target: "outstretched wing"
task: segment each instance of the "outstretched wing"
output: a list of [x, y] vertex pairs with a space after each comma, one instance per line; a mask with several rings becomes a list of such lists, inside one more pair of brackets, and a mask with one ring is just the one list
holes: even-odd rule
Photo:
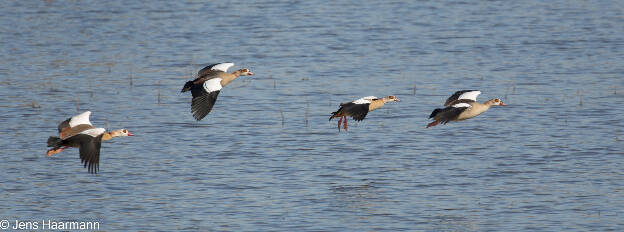
[[346, 115], [351, 116], [354, 120], [359, 121], [363, 120], [366, 116], [368, 112], [370, 103], [356, 104], [358, 103], [352, 102], [350, 103], [345, 104], [341, 107], [344, 109], [342, 109], [345, 114]]
[[98, 173], [99, 167], [99, 162], [101, 143], [103, 133], [96, 137], [86, 134], [79, 134], [71, 138], [72, 142], [80, 143], [79, 151], [80, 155], [81, 163], [83, 163], [85, 168], [88, 168], [88, 172], [94, 174]]
[[358, 104], [364, 104], [371, 103], [371, 100], [377, 99], [377, 97], [373, 96], [366, 96], [368, 97], [363, 97], [354, 101], [353, 102], [353, 103]]
[[69, 118], [61, 123], [59, 124], [58, 129], [59, 133], [63, 131], [65, 129], [69, 127], [73, 127], [82, 124], [92, 125], [89, 119], [91, 112], [92, 111], [86, 111], [82, 113]]
[[64, 140], [75, 135], [80, 133], [86, 130], [96, 128], [92, 126], [92, 125], [89, 119], [91, 113], [90, 111], [86, 111], [82, 113], [72, 117], [66, 120], [59, 124], [58, 128], [59, 132], [59, 137]]
[[88, 130], [95, 129], [95, 127], [91, 125], [87, 124], [82, 124], [72, 127], [68, 127], [66, 128], [61, 132], [59, 137], [63, 140], [67, 139], [71, 137], [79, 134], [84, 132]]
[[205, 67], [198, 72], [198, 78], [200, 78], [207, 75], [210, 75], [216, 72], [227, 72], [228, 69], [234, 65], [234, 63], [230, 62], [225, 62], [223, 63], [217, 63], [209, 65]]
[[469, 102], [476, 101], [477, 96], [482, 92], [478, 90], [462, 90], [456, 92], [446, 100], [444, 106], [449, 106], [454, 104], [461, 103], [455, 101], [462, 100], [466, 100], [461, 102]]
[[191, 106], [191, 110], [195, 119], [198, 121], [205, 117], [212, 109], [216, 101], [222, 87], [221, 82], [222, 78], [214, 78], [204, 82], [202, 85], [196, 85], [191, 89], [193, 97]]

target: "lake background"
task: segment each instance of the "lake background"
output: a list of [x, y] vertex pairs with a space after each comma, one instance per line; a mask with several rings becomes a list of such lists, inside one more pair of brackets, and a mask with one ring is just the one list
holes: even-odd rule
[[[6, 1], [0, 2], [0, 133], [5, 136], [0, 142], [0, 219], [29, 221], [46, 220], [98, 221], [103, 231], [623, 231], [624, 227], [624, 2], [620, 1], [281, 1], [252, 1]], [[99, 175], [89, 175], [80, 163], [77, 149], [70, 149], [52, 157], [45, 157], [46, 141], [62, 120], [86, 110], [94, 111], [90, 120], [96, 126], [112, 129], [126, 128], [137, 136], [111, 140], [102, 145]], [[178, 93], [185, 82], [206, 64], [233, 61], [236, 69], [249, 67], [256, 75], [240, 78], [223, 89], [212, 112], [200, 122], [195, 122], [190, 112], [190, 93]], [[454, 92], [463, 89], [480, 89], [480, 101], [498, 97], [510, 106], [493, 108], [475, 119], [425, 129], [429, 114]], [[369, 95], [396, 95], [402, 102], [388, 104], [359, 123], [350, 120], [349, 132], [338, 132], [335, 121], [326, 120], [339, 104]]]

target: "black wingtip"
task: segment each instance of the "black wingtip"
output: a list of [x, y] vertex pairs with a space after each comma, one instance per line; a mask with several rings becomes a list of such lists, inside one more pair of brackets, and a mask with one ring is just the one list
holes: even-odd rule
[[438, 109], [440, 108], [436, 109], [430, 114], [429, 118], [433, 118], [443, 109]]
[[204, 115], [196, 115], [194, 114], [193, 116], [196, 121], [200, 121], [206, 116]]
[[83, 161], [84, 167], [88, 169], [88, 173], [91, 174], [95, 175], [97, 174], [99, 170], [99, 166], [98, 163], [93, 162], [85, 160]]
[[217, 99], [218, 95], [220, 91], [219, 90], [208, 93], [204, 91], [200, 91], [201, 95], [195, 96], [193, 97], [191, 105], [191, 111], [195, 120], [199, 121], [208, 115], [211, 111]]
[[62, 141], [59, 137], [51, 136], [48, 138], [47, 145], [49, 147], [60, 147], [62, 142]]
[[193, 85], [193, 81], [190, 81], [186, 82], [184, 86], [181, 91], [181, 92], [185, 92], [191, 90], [191, 89]]
[[330, 113], [332, 114], [329, 119], [329, 121], [332, 121], [330, 120], [334, 118], [338, 116], [336, 114], [339, 112], [337, 111], [335, 112]]

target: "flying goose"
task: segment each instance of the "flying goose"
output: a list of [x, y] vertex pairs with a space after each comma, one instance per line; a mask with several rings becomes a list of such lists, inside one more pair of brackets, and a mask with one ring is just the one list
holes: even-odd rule
[[192, 98], [191, 111], [195, 119], [198, 121], [205, 117], [210, 112], [214, 105], [221, 89], [239, 76], [243, 76], [254, 75], [250, 70], [245, 68], [237, 70], [232, 73], [227, 73], [227, 70], [235, 64], [227, 61], [226, 63], [218, 63], [206, 66], [198, 72], [198, 76], [195, 80], [186, 82], [181, 92], [186, 92], [190, 90], [192, 94]]
[[374, 96], [367, 96], [354, 101], [340, 104], [340, 107], [337, 111], [333, 112], [329, 119], [330, 120], [337, 117], [340, 117], [338, 124], [338, 129], [340, 132], [340, 127], [344, 118], [344, 129], [347, 130], [348, 129], [347, 122], [347, 116], [351, 116], [354, 120], [359, 121], [363, 120], [366, 117], [367, 113], [377, 109], [383, 106], [387, 102], [398, 102], [400, 101], [397, 97], [393, 96], [387, 96], [383, 98], [378, 98]]
[[506, 106], [503, 101], [497, 98], [489, 100], [483, 103], [476, 102], [477, 95], [481, 94], [481, 91], [475, 90], [462, 90], [456, 92], [446, 100], [445, 104], [446, 108], [439, 108], [434, 110], [429, 117], [435, 119], [425, 127], [427, 128], [438, 125], [440, 123], [445, 124], [450, 121], [461, 121], [475, 117], [488, 110], [492, 106]]
[[91, 112], [87, 111], [69, 118], [58, 125], [59, 137], [52, 136], [47, 140], [48, 147], [54, 147], [48, 150], [46, 154], [49, 156], [59, 153], [70, 147], [77, 147], [79, 150], [81, 161], [88, 170], [89, 173], [96, 174], [99, 169], [99, 162], [101, 143], [103, 141], [109, 140], [115, 137], [126, 136], [132, 136], [134, 135], [127, 130], [123, 129], [106, 132], [104, 128], [95, 128], [89, 120]]

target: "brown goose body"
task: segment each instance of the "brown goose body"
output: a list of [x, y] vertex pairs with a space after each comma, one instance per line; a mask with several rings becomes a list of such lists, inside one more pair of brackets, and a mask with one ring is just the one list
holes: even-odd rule
[[470, 107], [463, 111], [458, 116], [454, 121], [460, 121], [475, 117], [481, 114], [489, 109], [492, 105], [487, 102], [483, 103], [475, 102], [470, 102], [472, 103], [467, 103], [472, 107]]
[[253, 75], [253, 73], [247, 69], [240, 69], [231, 73], [227, 73], [228, 68], [234, 65], [233, 63], [228, 62], [224, 63], [219, 63], [206, 66], [198, 72], [198, 76], [195, 80], [186, 82], [181, 92], [191, 91], [192, 95], [191, 111], [195, 119], [198, 121], [204, 118], [212, 109], [222, 88], [227, 85], [240, 76], [244, 76]]
[[457, 92], [447, 99], [445, 103], [446, 108], [439, 108], [434, 110], [429, 117], [434, 119], [434, 121], [428, 124], [427, 128], [434, 126], [440, 123], [445, 124], [451, 121], [460, 121], [472, 118], [477, 116], [488, 110], [493, 106], [506, 106], [500, 99], [492, 99], [482, 103], [477, 102], [476, 98], [481, 92], [477, 90], [463, 90]]
[[338, 124], [338, 129], [340, 132], [340, 127], [344, 119], [344, 129], [348, 131], [347, 121], [347, 117], [352, 117], [354, 120], [359, 121], [363, 120], [369, 112], [373, 111], [380, 108], [385, 105], [386, 102], [395, 101], [401, 101], [394, 96], [389, 96], [382, 98], [377, 98], [373, 96], [364, 97], [354, 101], [340, 104], [340, 107], [337, 111], [333, 112], [329, 119], [330, 120], [334, 118], [340, 117]]
[[96, 128], [89, 122], [90, 111], [85, 112], [70, 118], [69, 118], [58, 125], [59, 137], [54, 136], [48, 137], [47, 145], [52, 148], [47, 151], [47, 157], [61, 152], [65, 149], [72, 147], [79, 148], [80, 157], [84, 167], [88, 168], [88, 172], [95, 174], [99, 169], [99, 161], [101, 142], [120, 136], [132, 136], [134, 135], [125, 129], [115, 130], [107, 132], [102, 128]]

